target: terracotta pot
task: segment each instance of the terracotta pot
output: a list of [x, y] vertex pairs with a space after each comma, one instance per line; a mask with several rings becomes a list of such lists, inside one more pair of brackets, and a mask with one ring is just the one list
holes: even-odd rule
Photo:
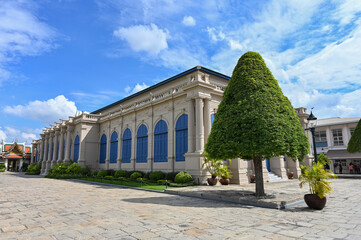
[[287, 174], [288, 178], [289, 179], [293, 179], [294, 173], [292, 172], [290, 172]]
[[213, 186], [217, 184], [218, 180], [217, 178], [208, 178], [207, 181], [210, 186]]
[[218, 181], [223, 185], [228, 185], [230, 183], [230, 179], [226, 179], [222, 178]]
[[250, 176], [250, 181], [251, 183], [255, 183], [255, 176], [256, 175], [252, 174]]
[[304, 199], [309, 208], [317, 210], [321, 210], [325, 207], [326, 201], [326, 197], [322, 198], [319, 197], [315, 194], [306, 194], [305, 196], [304, 194]]

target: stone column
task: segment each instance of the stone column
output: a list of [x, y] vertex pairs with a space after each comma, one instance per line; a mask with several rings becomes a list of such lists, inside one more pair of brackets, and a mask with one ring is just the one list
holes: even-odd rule
[[57, 164], [59, 164], [63, 162], [63, 157], [65, 156], [63, 156], [64, 140], [65, 129], [63, 128], [61, 128], [60, 133], [59, 151], [57, 162]]
[[189, 153], [193, 153], [195, 151], [194, 136], [194, 124], [195, 120], [194, 111], [194, 101], [193, 99], [189, 99], [188, 104], [188, 151]]
[[44, 136], [43, 134], [39, 135], [41, 136], [40, 148], [39, 161], [41, 162], [43, 161], [44, 147]]
[[51, 132], [49, 138], [49, 150], [47, 158], [46, 166], [45, 170], [45, 174], [47, 174], [51, 166], [51, 163], [53, 155], [53, 146], [54, 136], [54, 132]]
[[74, 127], [72, 126], [67, 126], [67, 132], [66, 141], [65, 154], [64, 163], [68, 163], [70, 162], [70, 158], [69, 154], [71, 138], [71, 132], [73, 131]]
[[299, 165], [299, 161], [297, 160], [294, 161], [292, 158], [288, 157], [286, 157], [288, 171], [292, 172], [294, 173], [293, 177], [296, 178], [297, 178], [301, 175], [301, 171]]
[[8, 159], [5, 159], [5, 171], [8, 171]]
[[55, 133], [54, 142], [55, 140], [54, 145], [54, 150], [53, 157], [51, 163], [51, 167], [55, 166], [57, 163], [58, 158], [59, 154], [58, 150], [59, 152], [60, 150], [58, 145], [59, 143], [59, 137], [60, 133], [61, 132], [57, 131]]
[[204, 143], [206, 143], [210, 133], [211, 129], [211, 124], [210, 107], [210, 99], [204, 99], [204, 140], [205, 138]]
[[32, 149], [31, 154], [30, 164], [33, 164], [34, 160], [34, 152], [36, 151], [34, 151], [36, 144], [33, 144], [32, 142], [32, 147], [31, 151]]
[[284, 157], [282, 156], [278, 157], [275, 157], [270, 159], [270, 164], [272, 172], [277, 175], [283, 179], [287, 179], [288, 178], [287, 175], [286, 168], [285, 170]]
[[47, 135], [44, 135], [45, 141], [45, 145], [43, 149], [43, 155], [42, 164], [42, 168], [41, 173], [44, 174], [45, 174], [46, 168], [47, 160], [49, 153], [49, 134], [45, 134]]
[[204, 144], [204, 134], [203, 115], [203, 100], [202, 98], [198, 98], [194, 101], [196, 101], [196, 152], [200, 153], [203, 152]]
[[79, 134], [79, 148], [78, 163], [80, 166], [85, 167], [86, 165], [86, 161], [85, 157], [86, 151], [85, 146], [86, 148], [85, 140], [86, 142], [85, 136], [83, 139], [83, 131], [81, 126]]

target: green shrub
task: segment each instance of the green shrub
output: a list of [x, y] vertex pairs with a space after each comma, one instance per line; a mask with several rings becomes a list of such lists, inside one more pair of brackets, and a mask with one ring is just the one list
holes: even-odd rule
[[61, 164], [56, 165], [51, 168], [50, 167], [49, 174], [54, 174], [58, 175], [65, 174], [67, 173], [68, 165], [63, 163], [59, 163]]
[[149, 179], [152, 181], [157, 182], [157, 181], [165, 178], [165, 174], [164, 173], [159, 171], [154, 171], [156, 172], [151, 172], [149, 175]]
[[97, 173], [97, 177], [101, 178], [105, 178], [103, 177], [107, 176], [107, 170], [101, 170]]
[[0, 169], [5, 169], [5, 164], [0, 164]]
[[183, 171], [179, 173], [178, 173], [175, 178], [175, 183], [188, 183], [192, 181], [193, 181], [193, 180], [192, 176], [188, 173], [184, 171]]
[[29, 165], [28, 163], [23, 163], [22, 168], [21, 168], [23, 172], [27, 172], [26, 171]]
[[130, 178], [131, 175], [135, 172], [137, 171], [126, 171], [126, 176], [124, 177], [129, 178]]
[[162, 180], [158, 180], [157, 183], [162, 184], [164, 184], [164, 186], [167, 181], [168, 183], [168, 180], [160, 179]]
[[124, 170], [117, 170], [114, 175], [116, 178], [121, 178], [122, 176], [122, 178], [126, 177], [126, 171]]
[[115, 170], [111, 169], [105, 171], [107, 171], [107, 176], [114, 176], [115, 174]]
[[73, 163], [69, 165], [66, 170], [66, 173], [69, 174], [75, 175], [76, 174], [81, 174], [82, 170], [82, 167], [77, 164], [79, 163]]
[[98, 171], [93, 171], [91, 174], [92, 177], [97, 177]]
[[84, 167], [86, 168], [82, 168], [81, 173], [81, 175], [86, 176], [91, 176], [92, 172], [91, 174], [91, 169], [88, 167]]
[[142, 173], [140, 172], [133, 172], [130, 176], [131, 179], [136, 180], [137, 178], [141, 178], [142, 177]]
[[106, 179], [110, 179], [110, 180], [114, 178], [113, 176], [107, 176], [103, 177]]
[[26, 173], [28, 175], [39, 175], [41, 171], [41, 167], [36, 163], [29, 165], [27, 170]]
[[170, 173], [166, 173], [166, 178], [167, 180], [172, 181], [174, 182], [176, 175], [180, 172], [168, 172]]
[[1, 172], [5, 172], [5, 168], [1, 168], [0, 171]]

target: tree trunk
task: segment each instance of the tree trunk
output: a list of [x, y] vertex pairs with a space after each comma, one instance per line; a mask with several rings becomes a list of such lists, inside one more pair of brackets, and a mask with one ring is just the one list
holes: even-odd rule
[[264, 188], [263, 175], [262, 158], [257, 156], [256, 155], [253, 159], [254, 163], [255, 171], [256, 191], [256, 197], [266, 196], [265, 195]]

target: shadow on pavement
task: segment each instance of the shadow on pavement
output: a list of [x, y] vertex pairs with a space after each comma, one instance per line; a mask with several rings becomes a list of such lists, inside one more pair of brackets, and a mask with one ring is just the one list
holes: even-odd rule
[[25, 175], [25, 172], [4, 172], [6, 173], [2, 173], [0, 174], [4, 174], [16, 177], [27, 178], [44, 178], [44, 176], [40, 175]]

